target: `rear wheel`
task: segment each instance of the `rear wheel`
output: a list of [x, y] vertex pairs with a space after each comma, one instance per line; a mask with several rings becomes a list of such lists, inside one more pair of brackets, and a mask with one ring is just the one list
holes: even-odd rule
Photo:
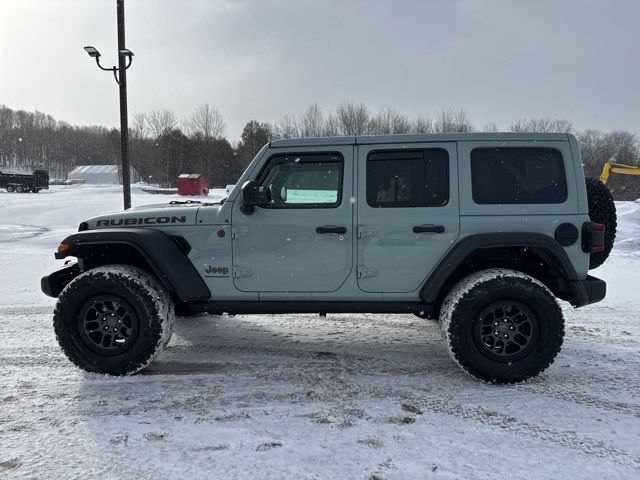
[[24, 191], [24, 187], [22, 185], [18, 185], [17, 187], [16, 185], [15, 191], [18, 193], [23, 193]]
[[12, 193], [15, 191], [15, 187], [12, 185], [10, 185], [6, 187], [7, 192]]
[[474, 273], [463, 279], [453, 288], [444, 301], [440, 316], [441, 330], [446, 347], [454, 361], [469, 374], [484, 381], [494, 383], [516, 383], [536, 376], [552, 364], [561, 347], [564, 333], [564, 322], [562, 312], [553, 294], [540, 282], [524, 273], [505, 269], [492, 269]]
[[114, 265], [96, 268], [80, 275], [67, 285], [60, 294], [54, 314], [54, 328], [59, 343], [66, 356], [81, 369], [91, 372], [119, 375], [131, 374], [142, 370], [162, 351], [170, 339], [174, 317], [173, 303], [168, 293], [156, 279], [139, 268], [123, 265]]

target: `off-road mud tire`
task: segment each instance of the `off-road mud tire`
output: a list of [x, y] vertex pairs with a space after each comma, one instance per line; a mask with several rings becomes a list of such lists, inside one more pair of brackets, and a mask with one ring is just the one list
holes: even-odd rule
[[[451, 289], [443, 304], [440, 315], [440, 324], [442, 336], [450, 356], [462, 369], [477, 379], [496, 384], [507, 384], [521, 382], [538, 375], [552, 364], [562, 345], [564, 333], [564, 321], [562, 311], [552, 293], [539, 281], [523, 273], [506, 269], [491, 269], [477, 272], [464, 278]], [[501, 358], [489, 349], [477, 326], [485, 325], [486, 316], [482, 313], [502, 303], [508, 306], [504, 313], [515, 311], [507, 305], [520, 305], [521, 310], [527, 312], [532, 328], [531, 340], [518, 352]], [[516, 335], [520, 326], [515, 324]], [[500, 336], [510, 331], [500, 332]], [[505, 319], [499, 318], [499, 324]]]
[[[171, 336], [175, 314], [174, 306], [169, 294], [155, 278], [141, 269], [126, 265], [109, 265], [90, 270], [78, 276], [65, 287], [58, 298], [53, 320], [56, 337], [65, 355], [78, 367], [89, 372], [117, 375], [126, 375], [135, 373], [143, 369], [157, 357], [167, 344]], [[101, 298], [114, 298], [131, 310], [131, 316], [136, 318], [134, 333], [127, 337], [121, 352], [113, 342], [107, 342], [111, 351], [101, 351], [101, 345], [92, 345], [84, 326], [86, 322], [83, 316], [92, 303]]]

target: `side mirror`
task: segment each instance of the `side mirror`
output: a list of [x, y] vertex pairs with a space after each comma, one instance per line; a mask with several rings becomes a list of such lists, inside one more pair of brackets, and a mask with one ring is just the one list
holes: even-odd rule
[[258, 186], [257, 181], [251, 180], [246, 182], [242, 186], [242, 212], [246, 214], [253, 214], [255, 206], [259, 205], [259, 195]]

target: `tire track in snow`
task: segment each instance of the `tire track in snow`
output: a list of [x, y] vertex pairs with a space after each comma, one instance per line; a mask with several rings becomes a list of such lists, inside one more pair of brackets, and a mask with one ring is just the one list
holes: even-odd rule
[[39, 236], [51, 230], [50, 229], [42, 226], [32, 225], [28, 225], [0, 224], [0, 243], [4, 243], [21, 242], [27, 239], [31, 239]]

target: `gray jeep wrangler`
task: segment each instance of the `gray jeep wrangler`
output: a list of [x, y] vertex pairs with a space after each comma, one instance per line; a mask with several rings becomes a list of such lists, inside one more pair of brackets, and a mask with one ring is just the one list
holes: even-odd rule
[[613, 243], [616, 223], [614, 202], [604, 184], [585, 178], [577, 142], [571, 134], [481, 134], [397, 135], [275, 140], [261, 149], [228, 197], [219, 203], [181, 202], [135, 208], [82, 221], [78, 232], [62, 240], [55, 257], [78, 259], [42, 279], [42, 292], [59, 299], [54, 314], [55, 332], [65, 354], [82, 370], [119, 375], [139, 372], [157, 356], [169, 340], [175, 315], [298, 313], [404, 313], [439, 319], [445, 345], [455, 362], [474, 377], [493, 383], [514, 383], [536, 376], [550, 365], [561, 348], [564, 331], [563, 313], [556, 298], [579, 307], [604, 299], [606, 283], [587, 274], [605, 260]]

